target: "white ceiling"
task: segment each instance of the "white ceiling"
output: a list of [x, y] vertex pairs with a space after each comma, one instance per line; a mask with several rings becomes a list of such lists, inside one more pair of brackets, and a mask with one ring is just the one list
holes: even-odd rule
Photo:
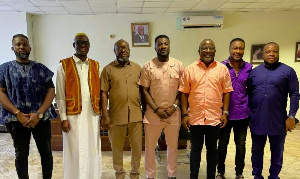
[[190, 13], [213, 12], [220, 12], [229, 11], [234, 12], [241, 11], [245, 12], [254, 11], [300, 11], [300, 0], [0, 0], [0, 12], [27, 12], [35, 14], [80, 14], [84, 15], [97, 14], [150, 14], [173, 13]]

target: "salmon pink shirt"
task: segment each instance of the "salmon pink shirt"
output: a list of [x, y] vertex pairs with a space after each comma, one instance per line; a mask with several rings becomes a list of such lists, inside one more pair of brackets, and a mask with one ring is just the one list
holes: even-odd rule
[[222, 115], [223, 99], [223, 94], [233, 91], [230, 75], [227, 67], [219, 62], [215, 61], [210, 64], [208, 68], [206, 66], [202, 61], [198, 60], [186, 68], [180, 81], [179, 91], [189, 94], [188, 101], [189, 105], [188, 116], [190, 120], [191, 125], [208, 125], [215, 126], [219, 124]]

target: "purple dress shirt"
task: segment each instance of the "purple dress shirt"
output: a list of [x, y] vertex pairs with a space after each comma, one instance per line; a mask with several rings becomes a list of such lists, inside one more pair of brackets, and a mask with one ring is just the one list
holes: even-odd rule
[[231, 120], [239, 120], [244, 119], [248, 117], [250, 113], [248, 106], [247, 84], [247, 79], [251, 70], [252, 70], [252, 64], [245, 62], [242, 59], [240, 70], [236, 75], [236, 73], [234, 69], [229, 63], [229, 59], [225, 60], [226, 61], [220, 62], [227, 66], [228, 69], [230, 74], [234, 91], [232, 93], [231, 91], [231, 96], [229, 108], [229, 114], [228, 119]]
[[[294, 69], [282, 63], [278, 62], [275, 66], [266, 68], [264, 63], [258, 66], [252, 70], [249, 76], [249, 82], [248, 86], [249, 92], [249, 106], [251, 110], [251, 115], [250, 128], [251, 132], [257, 135], [286, 135], [285, 126], [285, 122], [289, 115], [295, 116], [297, 111], [299, 107], [299, 82], [296, 73]], [[290, 108], [288, 115], [286, 110], [287, 104], [287, 99], [289, 95], [290, 101]]]

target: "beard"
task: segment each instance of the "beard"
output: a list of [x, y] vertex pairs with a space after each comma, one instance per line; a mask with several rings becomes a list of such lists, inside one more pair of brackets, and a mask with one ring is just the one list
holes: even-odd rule
[[21, 60], [27, 60], [29, 58], [30, 52], [23, 54], [25, 53], [15, 52], [14, 52], [17, 58]]
[[122, 58], [117, 56], [117, 60], [121, 62], [125, 62], [129, 60], [129, 58], [128, 57]]
[[165, 57], [169, 57], [169, 52], [165, 54], [157, 53], [157, 56], [163, 57], [167, 58]]

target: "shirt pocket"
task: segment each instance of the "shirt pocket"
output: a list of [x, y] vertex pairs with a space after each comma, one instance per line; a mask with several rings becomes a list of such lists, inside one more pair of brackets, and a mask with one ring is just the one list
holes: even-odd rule
[[174, 86], [178, 87], [179, 85], [179, 74], [176, 72], [172, 72], [170, 75], [170, 79], [169, 84], [170, 86]]
[[209, 74], [207, 78], [210, 82], [215, 83], [220, 83], [220, 79], [219, 74]]
[[157, 71], [156, 70], [158, 69], [151, 69], [150, 74], [151, 86], [153, 87], [157, 87], [161, 85], [161, 74]]
[[73, 109], [74, 108], [76, 103], [75, 104], [75, 99], [73, 94], [71, 97], [66, 97], [66, 105], [67, 109]]
[[[98, 109], [100, 109], [100, 98], [99, 98], [95, 96], [95, 102], [94, 100], [95, 104], [95, 107]], [[74, 99], [74, 101], [75, 101], [75, 100]], [[75, 103], [74, 102], [74, 104], [75, 104]]]
[[133, 73], [129, 74], [131, 84], [130, 82], [130, 86], [131, 85], [134, 87], [139, 88], [139, 83], [138, 85], [139, 79], [139, 75], [135, 74], [136, 73]]

